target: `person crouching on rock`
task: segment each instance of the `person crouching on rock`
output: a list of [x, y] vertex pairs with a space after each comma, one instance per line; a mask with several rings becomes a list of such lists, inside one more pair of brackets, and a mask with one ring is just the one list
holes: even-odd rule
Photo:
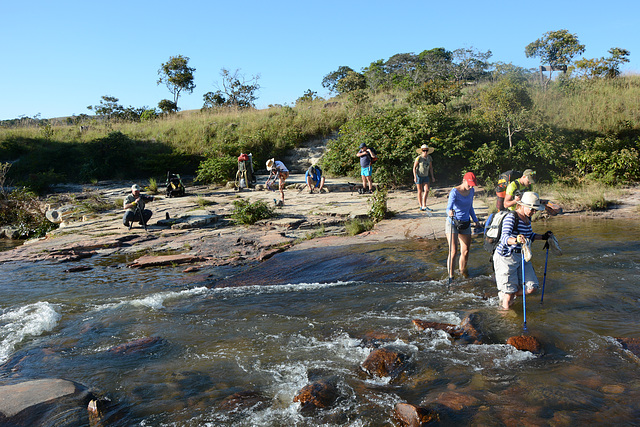
[[528, 241], [541, 240], [548, 240], [552, 233], [550, 230], [543, 234], [537, 234], [532, 231], [531, 218], [535, 211], [542, 211], [546, 209], [540, 202], [538, 194], [534, 192], [525, 192], [517, 202], [517, 206], [513, 214], [507, 215], [503, 220], [500, 240], [493, 255], [493, 263], [501, 310], [508, 310], [515, 300], [516, 295], [523, 295], [522, 290], [523, 267], [527, 295], [532, 293], [540, 286], [531, 262], [524, 260], [522, 253], [522, 245], [526, 245]]
[[314, 192], [314, 188], [318, 188], [318, 192], [321, 193], [324, 186], [325, 181], [325, 177], [322, 175], [322, 171], [320, 167], [316, 165], [313, 165], [306, 171], [305, 176], [305, 181], [309, 190], [310, 195]]
[[145, 203], [155, 201], [153, 196], [144, 195], [140, 193], [140, 187], [135, 183], [131, 188], [131, 194], [127, 195], [123, 203], [125, 211], [123, 218], [123, 225], [130, 228], [132, 222], [135, 222], [147, 224], [152, 215], [152, 211], [148, 209], [145, 209]]
[[275, 183], [275, 178], [277, 177], [279, 181], [279, 190], [281, 198], [280, 202], [276, 202], [277, 206], [284, 206], [284, 192], [285, 182], [289, 175], [289, 171], [286, 167], [283, 162], [277, 161], [273, 158], [266, 161], [267, 170], [269, 170], [270, 174], [266, 184], [267, 187], [271, 186], [269, 185], [273, 175], [273, 180]]

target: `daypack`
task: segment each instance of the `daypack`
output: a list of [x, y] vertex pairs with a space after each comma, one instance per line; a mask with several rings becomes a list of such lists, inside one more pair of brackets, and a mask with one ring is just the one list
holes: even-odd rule
[[500, 197], [505, 197], [506, 190], [509, 183], [521, 177], [522, 173], [518, 171], [514, 170], [510, 170], [500, 174], [498, 178], [496, 189], [496, 194]]
[[185, 188], [182, 182], [179, 174], [171, 174], [168, 170], [167, 174], [166, 187], [166, 197], [179, 197], [185, 195]]
[[512, 213], [515, 217], [514, 229], [517, 229], [519, 220], [518, 216], [515, 212], [507, 210], [502, 211], [499, 211], [490, 215], [485, 223], [483, 247], [488, 252], [493, 255], [496, 248], [500, 241], [502, 230], [502, 225], [505, 217]]
[[368, 147], [371, 152], [371, 162], [372, 164], [376, 162], [378, 159], [377, 153], [376, 152], [373, 148], [369, 147]]

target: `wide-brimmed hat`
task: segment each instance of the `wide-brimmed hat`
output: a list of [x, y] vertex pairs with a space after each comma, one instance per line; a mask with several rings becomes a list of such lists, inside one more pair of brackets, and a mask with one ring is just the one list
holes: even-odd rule
[[472, 187], [477, 185], [476, 177], [474, 173], [472, 172], [466, 172], [463, 178], [464, 182], [465, 181]]
[[273, 166], [275, 162], [275, 160], [276, 159], [272, 158], [266, 161], [266, 165], [267, 169], [271, 169]]
[[534, 209], [540, 211], [545, 210], [545, 206], [541, 204], [540, 199], [538, 194], [534, 192], [526, 192], [522, 195], [521, 200], [517, 201], [517, 204]]
[[434, 152], [434, 148], [432, 147], [430, 147], [426, 144], [422, 144], [422, 146], [415, 151], [419, 154], [420, 154], [424, 151], [427, 151], [427, 154], [430, 154]]
[[140, 191], [140, 188], [138, 184], [133, 184], [131, 188], [132, 193], [133, 192], [136, 191]]
[[534, 184], [535, 182], [536, 173], [534, 170], [530, 169], [526, 169], [523, 173], [522, 177], [528, 177], [531, 184]]

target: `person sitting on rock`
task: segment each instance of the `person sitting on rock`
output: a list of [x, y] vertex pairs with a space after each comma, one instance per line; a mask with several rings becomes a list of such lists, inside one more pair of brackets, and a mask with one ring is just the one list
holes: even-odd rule
[[123, 225], [131, 229], [131, 223], [135, 222], [147, 224], [152, 215], [152, 211], [148, 209], [145, 209], [145, 203], [154, 201], [154, 196], [144, 195], [140, 193], [140, 187], [135, 183], [131, 188], [131, 192], [125, 199], [123, 203], [125, 211], [123, 218]]
[[313, 165], [306, 171], [305, 176], [305, 181], [309, 190], [310, 195], [314, 192], [314, 188], [318, 188], [318, 192], [321, 193], [326, 179], [322, 175], [322, 171], [320, 167], [316, 165]]
[[279, 189], [281, 200], [276, 202], [277, 206], [284, 206], [284, 194], [285, 182], [289, 175], [289, 171], [286, 167], [283, 162], [277, 161], [273, 158], [266, 161], [266, 165], [267, 169], [270, 173], [269, 177], [266, 183], [267, 188], [271, 188], [270, 187], [272, 176], [274, 183], [277, 176], [279, 183]]

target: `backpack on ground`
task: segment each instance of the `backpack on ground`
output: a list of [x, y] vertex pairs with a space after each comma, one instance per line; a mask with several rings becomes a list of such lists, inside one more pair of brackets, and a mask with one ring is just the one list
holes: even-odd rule
[[514, 170], [511, 170], [504, 172], [499, 175], [496, 188], [496, 192], [497, 196], [501, 197], [505, 197], [507, 186], [513, 181], [522, 177], [522, 173], [518, 171]]
[[166, 188], [166, 197], [180, 197], [185, 195], [185, 188], [182, 182], [179, 174], [173, 174], [168, 171], [167, 173]]
[[519, 219], [517, 213], [507, 210], [499, 211], [490, 215], [485, 223], [483, 247], [488, 252], [493, 255], [496, 248], [500, 241], [502, 230], [503, 221], [507, 215], [511, 214], [515, 216], [514, 229], [517, 229]]

